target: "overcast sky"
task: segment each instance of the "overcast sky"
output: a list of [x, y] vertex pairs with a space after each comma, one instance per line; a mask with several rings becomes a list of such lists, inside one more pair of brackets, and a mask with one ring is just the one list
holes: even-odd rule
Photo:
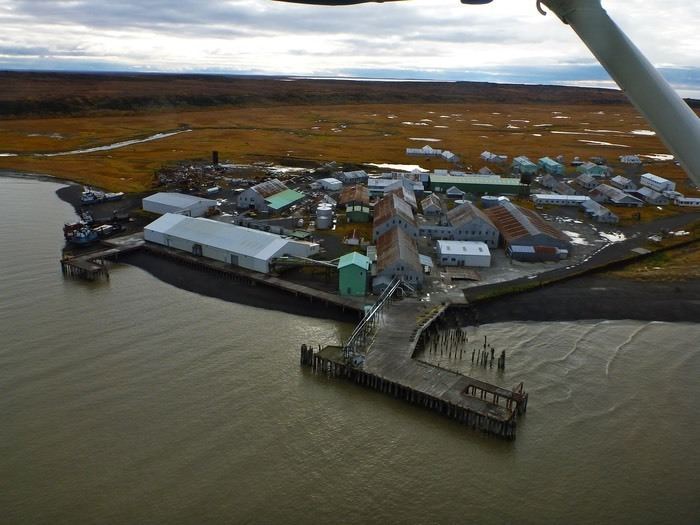
[[[457, 0], [424, 0], [334, 8], [304, 6], [265, 0], [4, 0], [0, 1], [0, 69], [50, 69], [283, 74], [317, 76], [357, 76], [609, 85], [607, 76], [573, 32], [551, 14], [543, 18], [535, 9], [535, 0], [497, 0], [486, 6], [464, 6]], [[683, 94], [700, 97], [700, 3], [696, 0], [603, 0], [608, 12]]]

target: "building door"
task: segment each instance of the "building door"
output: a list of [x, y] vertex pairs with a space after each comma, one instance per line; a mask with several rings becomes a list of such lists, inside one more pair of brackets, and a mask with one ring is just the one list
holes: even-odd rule
[[202, 255], [202, 245], [200, 244], [194, 244], [192, 247], [192, 252], [194, 256], [201, 257]]

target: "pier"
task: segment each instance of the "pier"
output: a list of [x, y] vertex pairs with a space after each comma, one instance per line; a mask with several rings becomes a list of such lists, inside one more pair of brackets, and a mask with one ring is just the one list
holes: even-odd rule
[[417, 345], [424, 332], [444, 314], [448, 306], [421, 302], [411, 298], [388, 300], [379, 311], [377, 320], [368, 324], [373, 326], [361, 336], [366, 345], [366, 352], [358, 352], [358, 345], [330, 346], [315, 351], [311, 346], [301, 345], [300, 365], [309, 367], [316, 373], [342, 378], [431, 410], [480, 431], [509, 440], [515, 439], [518, 416], [526, 412], [528, 397], [521, 384], [510, 390], [414, 359]]
[[61, 269], [64, 276], [91, 281], [98, 280], [102, 278], [109, 280], [108, 261], [117, 261], [120, 255], [141, 249], [144, 244], [142, 236], [136, 235], [117, 238], [110, 241], [103, 241], [104, 247], [100, 250], [74, 256], [68, 255], [64, 255], [60, 261]]

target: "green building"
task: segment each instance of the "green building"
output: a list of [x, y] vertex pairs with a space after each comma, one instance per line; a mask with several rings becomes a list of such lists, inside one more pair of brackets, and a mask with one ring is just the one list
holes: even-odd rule
[[514, 195], [518, 195], [527, 194], [529, 190], [528, 186], [521, 183], [519, 179], [515, 178], [502, 178], [496, 175], [492, 176], [472, 175], [460, 176], [430, 175], [430, 190], [437, 193], [444, 193], [453, 186], [466, 193], [471, 194]]
[[349, 223], [365, 223], [370, 222], [370, 209], [368, 205], [357, 203], [353, 204], [348, 204], [346, 207], [346, 215]]
[[269, 209], [270, 209], [274, 212], [280, 212], [290, 207], [294, 204], [304, 199], [305, 195], [294, 190], [287, 189], [272, 195], [266, 198], [265, 201]]
[[549, 157], [544, 157], [539, 159], [538, 165], [541, 170], [551, 175], [561, 176], [565, 175], [565, 166], [560, 163], [555, 161]]
[[369, 258], [357, 252], [352, 252], [341, 257], [338, 264], [339, 276], [339, 289], [340, 295], [347, 296], [364, 296], [367, 292], [367, 286], [370, 263]]

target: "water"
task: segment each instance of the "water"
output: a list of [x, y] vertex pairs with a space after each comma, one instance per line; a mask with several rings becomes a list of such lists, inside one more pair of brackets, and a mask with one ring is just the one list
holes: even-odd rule
[[[71, 209], [55, 197], [56, 183], [0, 178], [0, 332], [4, 336], [0, 351], [0, 506], [3, 523], [189, 523], [212, 522], [277, 523], [545, 523], [623, 522], [697, 523], [700, 516], [699, 484], [700, 456], [697, 451], [700, 356], [700, 325], [633, 322], [503, 323], [472, 330], [472, 341], [486, 333], [496, 348], [510, 348], [506, 374], [476, 368], [471, 372], [509, 387], [524, 379], [531, 401], [514, 443], [487, 438], [436, 415], [343, 382], [313, 376], [298, 366], [300, 342], [331, 343], [349, 332], [346, 325], [228, 303], [178, 290], [129, 265], [114, 267], [108, 284], [64, 281], [58, 263], [62, 222], [75, 218]], [[470, 370], [470, 361], [442, 361], [442, 365]]]

